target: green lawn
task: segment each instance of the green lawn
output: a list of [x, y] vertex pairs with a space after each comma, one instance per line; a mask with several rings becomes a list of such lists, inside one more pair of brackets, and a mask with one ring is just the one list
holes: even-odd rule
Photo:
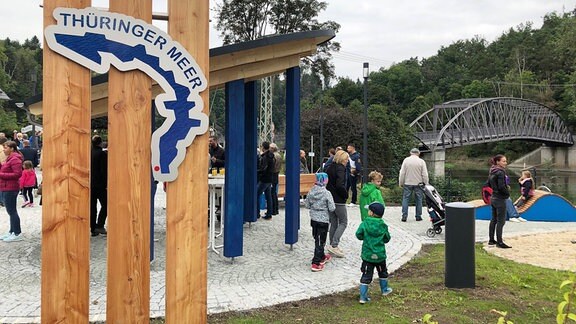
[[288, 303], [251, 311], [223, 313], [209, 316], [209, 323], [417, 323], [426, 314], [431, 314], [433, 320], [443, 323], [497, 323], [499, 315], [490, 310], [508, 311], [508, 319], [516, 323], [556, 323], [557, 304], [562, 300], [562, 294], [559, 289], [560, 282], [568, 278], [568, 272], [550, 270], [534, 266], [520, 264], [487, 254], [479, 244], [476, 249], [476, 289], [448, 289], [444, 287], [444, 245], [425, 246], [416, 258], [390, 276], [390, 285], [395, 289], [391, 295], [383, 297], [378, 294], [379, 288], [376, 281], [370, 287], [372, 302], [364, 305], [357, 303], [358, 293], [356, 289], [333, 295], [302, 301]]

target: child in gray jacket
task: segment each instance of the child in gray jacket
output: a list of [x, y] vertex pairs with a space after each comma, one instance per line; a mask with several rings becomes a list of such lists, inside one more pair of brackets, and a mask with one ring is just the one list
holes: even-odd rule
[[311, 269], [314, 272], [322, 271], [326, 262], [328, 262], [331, 258], [331, 254], [324, 254], [324, 247], [326, 243], [327, 235], [329, 227], [329, 213], [334, 211], [336, 207], [331, 193], [326, 189], [326, 185], [328, 182], [328, 174], [321, 172], [316, 174], [316, 180], [315, 184], [311, 189], [306, 198], [305, 205], [309, 210], [309, 214], [311, 219], [312, 234], [315, 240], [315, 249]]

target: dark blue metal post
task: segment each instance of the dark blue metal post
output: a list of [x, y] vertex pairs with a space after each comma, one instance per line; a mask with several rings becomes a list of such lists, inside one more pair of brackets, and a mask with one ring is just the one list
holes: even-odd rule
[[[151, 188], [150, 211], [150, 262], [154, 261], [154, 216], [155, 200], [155, 196], [157, 188], [157, 184], [153, 176], [153, 172], [150, 168], [151, 184]], [[152, 134], [156, 130], [155, 119], [156, 106], [154, 101], [152, 101], [151, 108], [151, 128]]]
[[300, 217], [299, 203], [300, 179], [299, 169], [300, 133], [300, 67], [294, 67], [287, 70], [286, 79], [286, 183], [285, 206], [285, 243], [292, 245], [298, 241], [298, 233]]
[[226, 131], [225, 187], [224, 210], [224, 250], [223, 252], [225, 257], [236, 257], [243, 255], [243, 213], [245, 209], [244, 204], [244, 177], [246, 160], [245, 157], [245, 140], [246, 134], [245, 130], [244, 97], [244, 80], [237, 80], [226, 83], [225, 88], [225, 105], [226, 123], [225, 127]]
[[244, 171], [244, 202], [245, 206], [244, 219], [245, 222], [256, 222], [256, 216], [258, 207], [256, 203], [257, 175], [257, 120], [258, 106], [256, 81], [245, 83], [245, 115], [244, 124], [246, 134], [244, 144], [245, 160]]

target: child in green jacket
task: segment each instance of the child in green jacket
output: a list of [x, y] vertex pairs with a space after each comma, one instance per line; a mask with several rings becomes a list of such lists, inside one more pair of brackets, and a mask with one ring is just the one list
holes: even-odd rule
[[369, 205], [373, 202], [379, 202], [385, 205], [380, 188], [382, 182], [383, 176], [382, 174], [376, 171], [372, 171], [368, 176], [370, 182], [368, 182], [362, 187], [361, 191], [360, 200], [360, 204], [361, 220], [364, 221], [364, 219], [368, 217], [368, 210], [363, 207]]
[[363, 304], [369, 301], [368, 292], [369, 284], [372, 282], [374, 269], [376, 269], [378, 273], [382, 295], [387, 295], [392, 292], [392, 288], [388, 287], [388, 274], [386, 264], [386, 251], [385, 244], [389, 242], [391, 238], [387, 226], [382, 218], [384, 211], [384, 205], [379, 202], [374, 202], [367, 206], [368, 212], [368, 216], [360, 225], [356, 232], [356, 236], [359, 240], [363, 240], [361, 257], [363, 262], [361, 267], [362, 275], [360, 281], [360, 297], [359, 302]]

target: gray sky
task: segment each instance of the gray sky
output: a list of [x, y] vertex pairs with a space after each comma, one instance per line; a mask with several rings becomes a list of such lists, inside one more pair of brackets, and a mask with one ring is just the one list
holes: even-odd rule
[[[371, 71], [414, 57], [425, 58], [436, 54], [441, 46], [447, 46], [460, 39], [469, 39], [477, 35], [491, 42], [511, 27], [530, 21], [536, 29], [542, 26], [542, 16], [550, 12], [570, 12], [576, 8], [576, 0], [415, 0], [409, 1], [355, 0], [328, 0], [328, 9], [320, 15], [320, 21], [333, 20], [341, 24], [341, 29], [336, 38], [342, 45], [341, 52], [335, 55], [336, 74], [354, 79], [362, 77], [362, 62], [369, 62]], [[42, 0], [22, 0], [17, 2], [2, 0], [0, 6], [0, 38], [9, 37], [14, 40], [22, 41], [35, 35], [41, 39], [42, 27], [42, 9], [38, 7]], [[166, 0], [154, 0], [154, 11], [166, 13]], [[210, 47], [216, 47], [222, 44], [216, 32], [212, 30]], [[108, 7], [108, 1], [93, 0], [92, 5], [96, 7]], [[157, 23], [159, 27], [165, 29], [165, 23]], [[215, 6], [215, 1], [211, 0], [211, 6]]]

